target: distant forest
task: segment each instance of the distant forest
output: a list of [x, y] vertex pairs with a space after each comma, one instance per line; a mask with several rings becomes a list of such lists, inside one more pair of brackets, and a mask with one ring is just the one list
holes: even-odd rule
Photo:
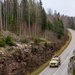
[[24, 35], [22, 34], [36, 37], [39, 37], [43, 35], [46, 35], [47, 30], [49, 33], [50, 31], [54, 32], [57, 36], [59, 38], [64, 35], [66, 28], [69, 28], [67, 27], [75, 29], [75, 17], [70, 17], [62, 15], [61, 16], [59, 12], [58, 14], [55, 10], [54, 15], [51, 11], [51, 10], [50, 8], [47, 14], [46, 12], [42, 5], [42, 1], [40, 0], [39, 1], [35, 0], [21, 0], [21, 3], [18, 2], [18, 0], [4, 0], [4, 2], [0, 1], [0, 30], [10, 31], [17, 34], [18, 35]]

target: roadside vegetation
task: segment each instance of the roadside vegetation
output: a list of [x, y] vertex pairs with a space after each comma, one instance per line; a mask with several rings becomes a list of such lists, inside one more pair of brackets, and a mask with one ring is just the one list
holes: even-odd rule
[[0, 41], [0, 47], [5, 47], [5, 45], [14, 46], [15, 45], [11, 37], [9, 36], [5, 37], [7, 38], [1, 38]]
[[[56, 52], [55, 52], [53, 56], [56, 56], [54, 55], [58, 56], [63, 52], [70, 42], [72, 38], [71, 34], [72, 33], [68, 32], [69, 39], [68, 40], [64, 46], [62, 47], [61, 48], [61, 49]], [[40, 66], [40, 67], [30, 74], [31, 75], [37, 75], [49, 65], [50, 60], [47, 61], [47, 62]], [[75, 75], [74, 72], [75, 74], [75, 71], [73, 71], [73, 73]]]
[[73, 70], [73, 75], [75, 75], [75, 70]]
[[65, 49], [69, 44], [72, 38], [71, 33], [69, 31], [68, 34], [69, 38], [65, 45], [61, 47], [61, 49], [56, 52], [55, 53], [56, 56], [59, 56]]

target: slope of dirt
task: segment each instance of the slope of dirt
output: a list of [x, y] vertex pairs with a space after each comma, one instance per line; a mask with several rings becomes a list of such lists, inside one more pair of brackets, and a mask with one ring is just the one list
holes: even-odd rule
[[[24, 38], [26, 37], [21, 38], [18, 36], [17, 36], [14, 34], [7, 31], [7, 32], [2, 31], [0, 35], [0, 37], [3, 37], [4, 38], [8, 35], [10, 35], [13, 40], [15, 44], [15, 46], [10, 46], [6, 45], [5, 47], [0, 47], [0, 75], [27, 75], [31, 72], [37, 68], [45, 62], [51, 58], [55, 51], [57, 51], [65, 44], [68, 39], [68, 37], [69, 36], [65, 35], [61, 38], [61, 40], [56, 39], [58, 38], [54, 39], [55, 37], [55, 35], [51, 33], [52, 36], [49, 38], [51, 38], [50, 42], [47, 42], [47, 40], [44, 40], [40, 42], [39, 43], [35, 42], [33, 38]], [[54, 40], [53, 42], [51, 41]]]

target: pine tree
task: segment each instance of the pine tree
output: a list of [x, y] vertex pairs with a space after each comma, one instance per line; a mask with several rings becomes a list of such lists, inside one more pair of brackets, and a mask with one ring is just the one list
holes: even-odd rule
[[41, 22], [41, 28], [42, 30], [46, 30], [47, 24], [47, 19], [46, 14], [44, 8], [42, 8], [41, 14], [42, 12], [41, 16], [41, 20], [42, 24]]
[[42, 4], [41, 0], [40, 1], [39, 5], [40, 3], [40, 12], [41, 24], [41, 30], [44, 30], [42, 31], [46, 30], [47, 19], [45, 10], [44, 9], [42, 6]]
[[59, 39], [64, 35], [64, 28], [62, 20], [59, 19], [59, 18], [55, 18], [57, 19], [54, 19], [53, 31], [54, 31]]
[[28, 24], [28, 4], [27, 0], [22, 0], [21, 6], [22, 4], [22, 10], [23, 22], [27, 22], [25, 23]]
[[30, 8], [31, 6], [30, 13], [30, 25], [34, 25], [32, 24], [35, 23], [36, 18], [35, 11], [35, 6], [34, 8], [35, 3], [31, 0], [30, 3]]

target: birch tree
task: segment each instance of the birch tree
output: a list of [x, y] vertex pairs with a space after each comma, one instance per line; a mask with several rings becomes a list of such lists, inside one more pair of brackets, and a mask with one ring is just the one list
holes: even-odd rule
[[0, 30], [2, 30], [2, 4], [1, 0], [0, 1]]

